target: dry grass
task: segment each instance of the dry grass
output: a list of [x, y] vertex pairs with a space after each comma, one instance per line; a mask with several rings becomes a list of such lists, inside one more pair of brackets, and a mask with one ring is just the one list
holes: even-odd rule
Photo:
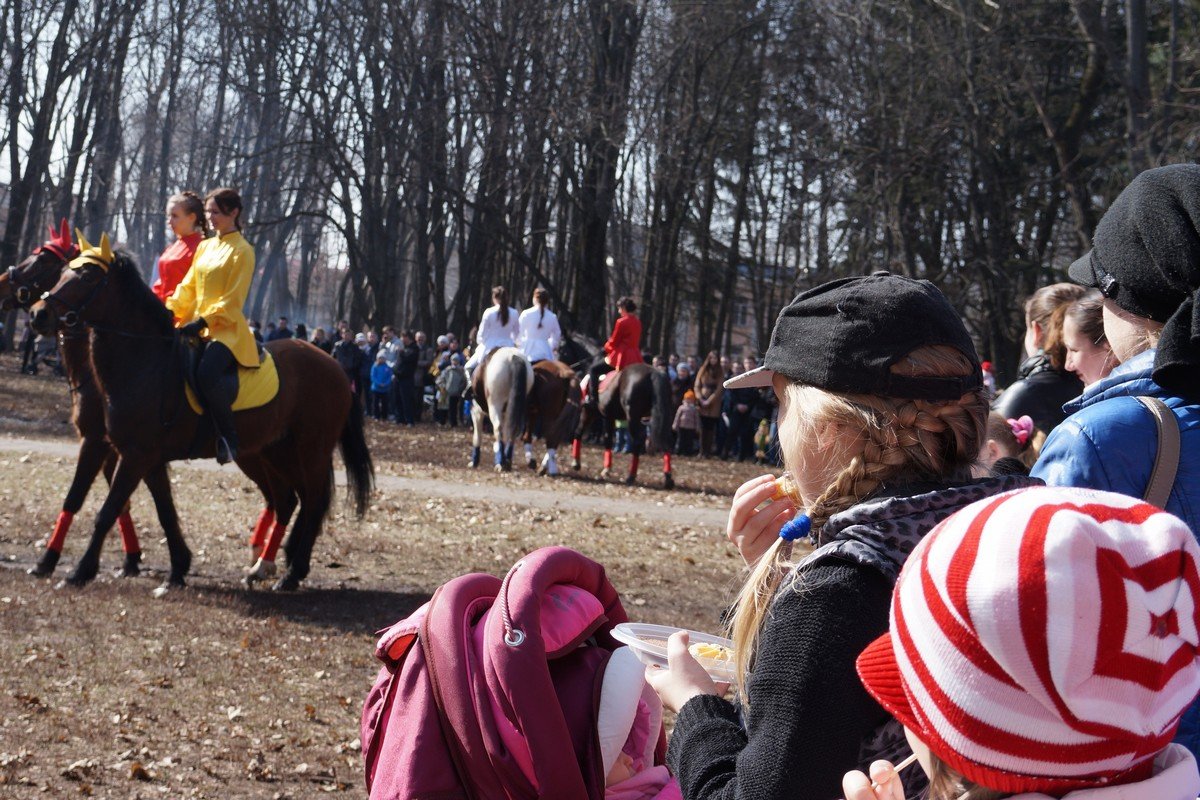
[[[682, 458], [675, 463], [682, 490], [670, 493], [577, 476], [550, 481], [522, 472], [499, 476], [466, 470], [467, 436], [422, 425], [411, 431], [372, 424], [370, 434], [380, 472], [443, 479], [452, 485], [486, 480], [489, 491], [464, 486], [462, 497], [378, 495], [365, 521], [349, 519], [339, 506], [318, 542], [307, 587], [291, 596], [244, 590], [238, 582], [249, 531], [261, 499], [240, 473], [175, 469], [173, 480], [184, 529], [196, 557], [190, 588], [155, 601], [150, 594], [167, 562], [148, 495], [139, 489], [133, 509], [153, 575], [127, 581], [107, 577], [120, 558], [115, 535], [109, 541], [101, 580], [79, 592], [25, 576], [23, 568], [35, 561], [56, 515], [74, 463], [68, 458], [0, 451], [0, 565], [0, 637], [4, 684], [0, 697], [0, 793], [6, 797], [311, 797], [327, 791], [363, 795], [358, 738], [360, 704], [376, 673], [374, 632], [408, 614], [442, 582], [468, 571], [502, 572], [524, 553], [550, 543], [573, 546], [606, 566], [633, 619], [714, 630], [740, 575], [740, 562], [719, 531], [639, 520], [642, 504], [723, 506], [736, 484], [758, 472], [757, 468]], [[0, 358], [0, 433], [13, 436], [67, 436], [68, 393], [60, 379], [18, 377], [11, 357]], [[526, 507], [503, 501], [506, 488], [519, 486], [626, 499], [630, 513], [604, 518], [592, 513]], [[67, 543], [60, 575], [77, 556], [103, 492], [91, 495]], [[591, 470], [599, 469], [599, 451], [588, 449]]]

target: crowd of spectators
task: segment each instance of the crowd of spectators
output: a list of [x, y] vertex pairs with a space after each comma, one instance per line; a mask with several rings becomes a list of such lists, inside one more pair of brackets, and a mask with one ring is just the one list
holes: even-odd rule
[[[384, 326], [379, 331], [369, 328], [354, 330], [345, 320], [309, 331], [303, 322], [293, 326], [286, 316], [262, 326], [256, 319], [249, 324], [259, 342], [300, 337], [335, 357], [346, 374], [366, 412], [375, 419], [412, 427], [426, 419], [446, 428], [469, 424], [468, 376], [464, 366], [473, 349], [449, 331], [431, 340], [425, 332]], [[754, 358], [735, 359], [712, 351], [705, 356], [648, 356], [646, 361], [671, 379], [675, 454], [778, 465], [777, 402], [771, 389], [723, 389], [722, 383], [734, 374], [758, 366]], [[628, 437], [618, 437], [618, 450], [632, 450]], [[588, 431], [589, 438], [599, 440], [601, 430]]]

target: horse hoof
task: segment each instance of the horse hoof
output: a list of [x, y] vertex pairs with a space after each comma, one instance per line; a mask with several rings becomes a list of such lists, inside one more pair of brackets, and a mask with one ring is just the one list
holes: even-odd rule
[[83, 588], [94, 578], [74, 572], [57, 585], [58, 587]]
[[547, 467], [545, 465], [541, 465], [536, 468], [536, 474], [540, 476], [546, 475], [548, 471]]
[[630, 486], [635, 485], [637, 480], [635, 475], [629, 474], [626, 478], [624, 482], [625, 486]]
[[673, 489], [675, 487], [675, 483], [673, 477], [671, 473], [664, 473], [663, 480], [663, 488], [669, 490]]
[[581, 461], [574, 461], [572, 464], [572, 469], [577, 472], [581, 470]]
[[52, 550], [46, 550], [42, 557], [36, 565], [27, 570], [27, 574], [36, 577], [49, 577], [55, 570], [60, 557], [59, 553]]
[[610, 468], [604, 468], [599, 475], [603, 479], [608, 479], [612, 473]]
[[277, 571], [277, 567], [275, 561], [266, 561], [260, 558], [256, 562], [254, 566], [247, 571], [244, 580], [247, 586], [252, 586], [255, 582], [268, 579], [274, 577]]
[[289, 592], [296, 591], [299, 587], [300, 580], [290, 575], [286, 575], [273, 585], [272, 590], [278, 592]]
[[505, 471], [503, 465], [501, 464], [495, 464], [494, 468], [494, 472], [499, 473]]
[[143, 556], [140, 551], [135, 553], [126, 553], [122, 567], [114, 575], [119, 578], [132, 578], [140, 576], [140, 562]]
[[529, 458], [527, 461], [528, 468], [536, 470], [538, 467], [536, 460], [533, 458]]

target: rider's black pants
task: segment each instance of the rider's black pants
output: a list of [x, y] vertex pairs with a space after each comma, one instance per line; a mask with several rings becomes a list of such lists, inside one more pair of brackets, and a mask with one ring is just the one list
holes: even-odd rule
[[197, 370], [197, 383], [205, 405], [211, 415], [221, 435], [228, 439], [234, 435], [232, 404], [236, 398], [238, 387], [235, 358], [230, 350], [222, 343], [213, 341], [209, 343], [205, 349]]

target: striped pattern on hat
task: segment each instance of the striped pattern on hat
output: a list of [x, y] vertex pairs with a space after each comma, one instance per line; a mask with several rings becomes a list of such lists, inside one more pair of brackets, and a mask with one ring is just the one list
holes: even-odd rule
[[998, 791], [1059, 793], [1076, 788], [1126, 782], [1144, 777], [1154, 755], [1170, 742], [1183, 712], [1200, 690], [1200, 548], [1185, 522], [1138, 500], [1111, 493], [1039, 486], [983, 500], [956, 513], [927, 536], [909, 557], [892, 597], [891, 632], [873, 643], [858, 660], [859, 671], [867, 690], [940, 758], [971, 781]]

